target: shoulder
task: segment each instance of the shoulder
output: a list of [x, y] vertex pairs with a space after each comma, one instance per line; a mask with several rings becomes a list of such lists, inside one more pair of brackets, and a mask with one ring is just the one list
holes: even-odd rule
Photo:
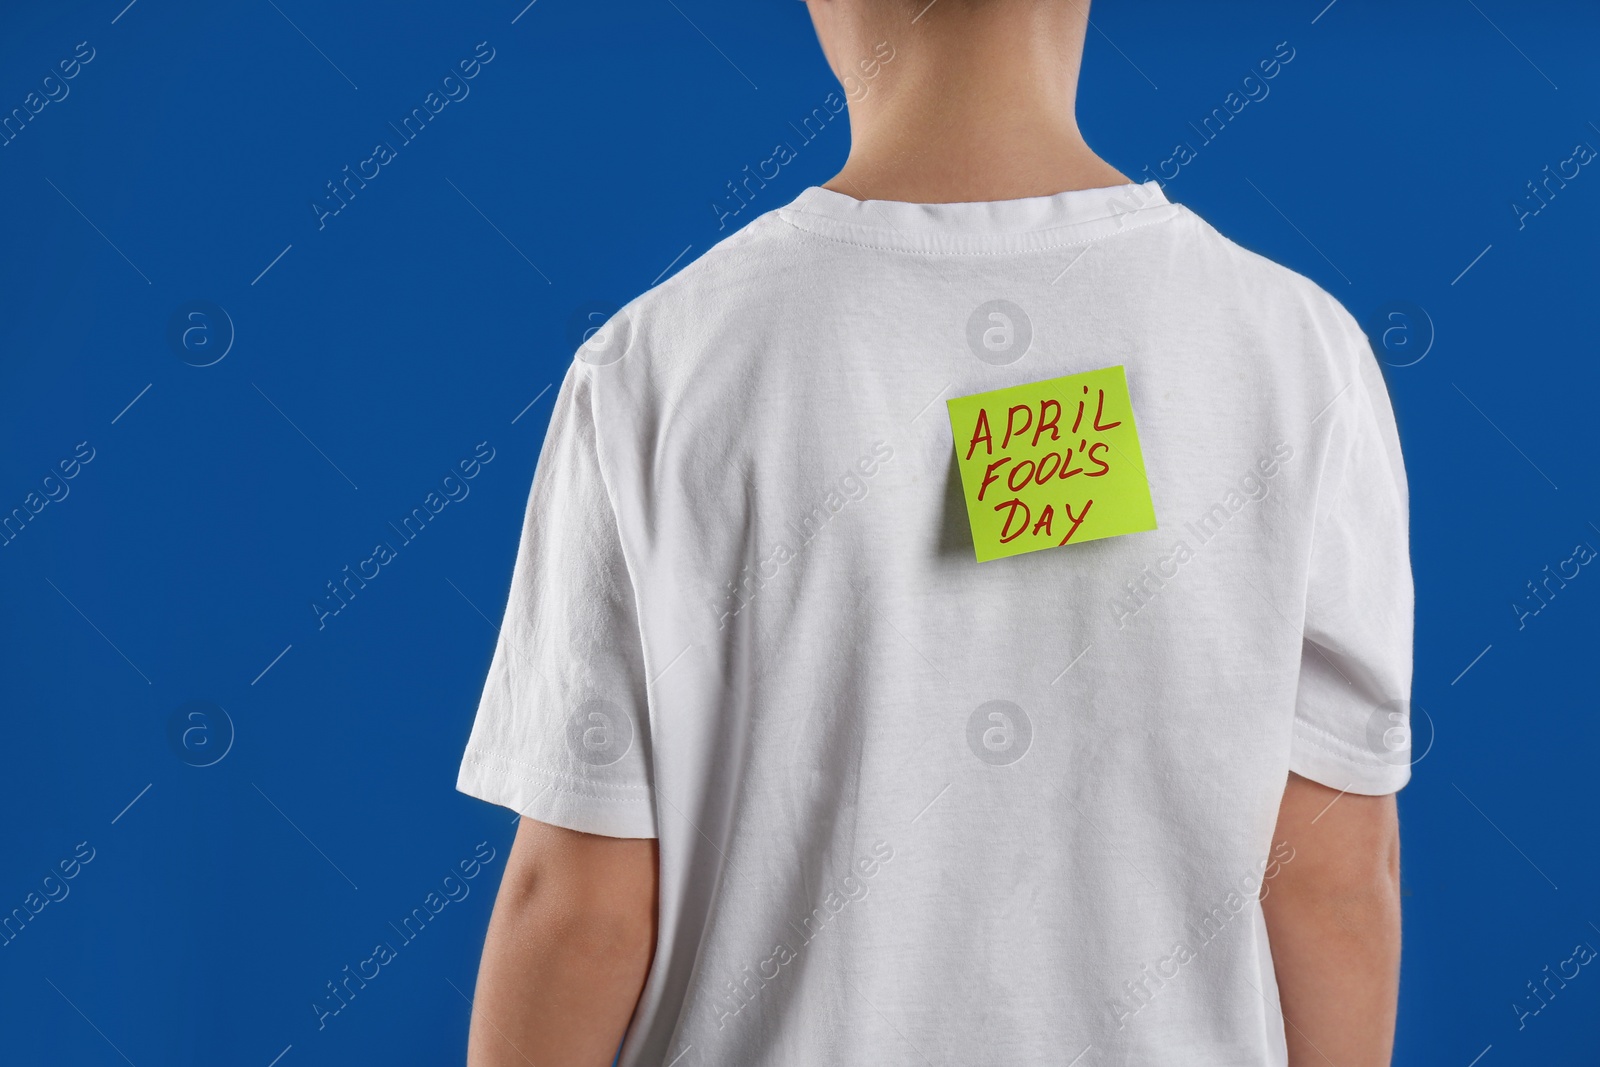
[[1199, 260], [1197, 273], [1216, 297], [1240, 299], [1239, 308], [1254, 322], [1288, 342], [1300, 337], [1313, 349], [1348, 371], [1369, 350], [1364, 329], [1343, 303], [1319, 282], [1226, 236], [1194, 210], [1182, 206], [1183, 219], [1194, 256]]
[[810, 258], [798, 247], [794, 229], [782, 221], [777, 208], [754, 218], [739, 230], [720, 239], [672, 275], [630, 299], [574, 353], [579, 373], [594, 379], [595, 388], [661, 395], [660, 382], [679, 379], [717, 345], [753, 335], [776, 307], [801, 288]]
[[1184, 205], [1181, 209], [1195, 241], [1229, 266], [1229, 273], [1239, 281], [1256, 287], [1265, 299], [1310, 314], [1338, 319], [1350, 326], [1356, 323], [1337, 299], [1317, 281], [1226, 236], [1201, 215]]

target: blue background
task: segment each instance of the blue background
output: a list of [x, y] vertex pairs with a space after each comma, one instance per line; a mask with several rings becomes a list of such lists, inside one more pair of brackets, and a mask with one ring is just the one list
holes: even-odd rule
[[[10, 913], [86, 840], [95, 858], [0, 950], [0, 1061], [84, 1064], [438, 1064], [462, 1059], [480, 939], [514, 828], [509, 814], [452, 791], [503, 604], [526, 495], [553, 396], [588, 312], [612, 308], [691, 261], [732, 229], [835, 173], [849, 147], [843, 118], [803, 145], [791, 128], [835, 90], [800, 3], [697, 1], [311, 5], [301, 0], [112, 3], [8, 4], [0, 22], [0, 110], [9, 113], [83, 40], [95, 56], [0, 152], [6, 254], [0, 264], [0, 510], [10, 513], [86, 440], [94, 458], [0, 549], [0, 601], [5, 605], [0, 913]], [[1585, 567], [1534, 615], [1527, 585], [1586, 543], [1597, 546], [1594, 306], [1600, 176], [1588, 165], [1536, 214], [1517, 219], [1527, 182], [1600, 138], [1594, 7], [1481, 0], [1208, 5], [1101, 0], [1085, 63], [1079, 120], [1092, 146], [1141, 181], [1282, 40], [1296, 57], [1165, 189], [1237, 241], [1316, 279], [1365, 323], [1396, 300], [1421, 308], [1378, 328], [1411, 476], [1417, 604], [1415, 777], [1402, 794], [1406, 936], [1398, 1064], [1595, 1063], [1600, 980], [1586, 969], [1520, 1029], [1512, 1005], [1584, 940], [1600, 947], [1600, 870], [1595, 851], [1595, 568]], [[496, 457], [396, 560], [320, 630], [310, 605], [485, 440]], [[495, 56], [441, 114], [322, 228], [310, 204], [484, 40]], [[496, 857], [348, 1006], [319, 1025], [311, 1006], [485, 840]], [[712, 205], [782, 139], [800, 153], [724, 230]], [[169, 323], [196, 299], [215, 304], [186, 345], [169, 341]]]

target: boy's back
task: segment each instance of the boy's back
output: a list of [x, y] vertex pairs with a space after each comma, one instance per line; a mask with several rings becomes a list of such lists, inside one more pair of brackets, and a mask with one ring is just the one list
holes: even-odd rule
[[[1410, 776], [1402, 725], [1410, 681], [1411, 581], [1406, 549], [1406, 485], [1392, 413], [1372, 352], [1348, 313], [1313, 283], [1229, 242], [1151, 183], [985, 203], [862, 202], [818, 186], [760, 218], [621, 312], [581, 350], [560, 390], [533, 488], [502, 633], [458, 787], [542, 821], [596, 834], [660, 838], [659, 942], [621, 1064], [1020, 1063], [1237, 1065], [1284, 1063], [1284, 1032], [1257, 894], [1295, 853], [1271, 839], [1289, 770], [1348, 793], [1392, 793]], [[945, 400], [1117, 365], [1124, 367], [1158, 528], [977, 563]]]

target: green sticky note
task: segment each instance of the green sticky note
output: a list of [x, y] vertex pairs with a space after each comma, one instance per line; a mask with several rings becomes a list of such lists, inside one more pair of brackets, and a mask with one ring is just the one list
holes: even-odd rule
[[977, 561], [984, 561], [1157, 527], [1123, 366], [1117, 366], [951, 399], [947, 403]]

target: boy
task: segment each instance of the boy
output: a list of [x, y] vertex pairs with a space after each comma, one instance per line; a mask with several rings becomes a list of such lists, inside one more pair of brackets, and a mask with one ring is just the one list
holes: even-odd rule
[[840, 80], [871, 74], [871, 92], [851, 95], [852, 152], [840, 175], [759, 218], [622, 311], [580, 350], [562, 385], [534, 481], [503, 628], [457, 787], [523, 814], [487, 937], [472, 1020], [471, 1064], [608, 1064], [638, 1065], [1005, 1064], [1376, 1067], [1390, 1062], [1399, 946], [1397, 791], [1408, 781], [1412, 603], [1405, 478], [1391, 407], [1370, 348], [1347, 312], [1310, 281], [1232, 244], [1151, 182], [1135, 183], [1093, 154], [1076, 128], [1073, 102], [1088, 10], [1072, 0], [807, 0], [822, 47]]

